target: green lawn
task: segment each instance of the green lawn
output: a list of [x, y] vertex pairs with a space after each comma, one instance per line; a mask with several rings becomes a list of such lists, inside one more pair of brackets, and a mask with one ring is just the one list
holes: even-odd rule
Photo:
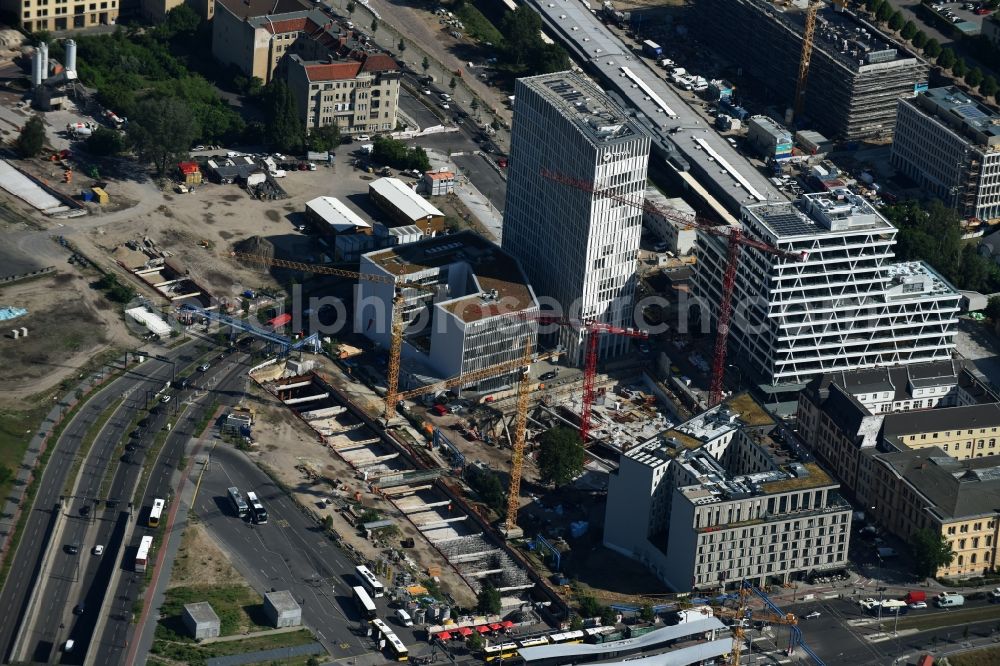
[[184, 605], [204, 601], [209, 602], [220, 620], [220, 632], [222, 636], [232, 635], [241, 631], [267, 629], [271, 627], [264, 624], [262, 609], [262, 597], [251, 588], [243, 585], [219, 585], [200, 587], [179, 587], [168, 590], [163, 604], [160, 609], [160, 613], [163, 618], [157, 628], [157, 637], [173, 640], [185, 640], [185, 634], [180, 623], [180, 618]]
[[[193, 642], [179, 642], [157, 638], [151, 649], [151, 653], [167, 659], [195, 666], [205, 663], [208, 658], [238, 654], [242, 654], [271, 649], [296, 646], [313, 642], [314, 638], [308, 630], [304, 629], [299, 631], [263, 636], [250, 636], [236, 640], [199, 645]], [[307, 658], [294, 658], [296, 659], [276, 662], [282, 664], [293, 664], [304, 663]]]
[[464, 24], [465, 30], [471, 37], [483, 42], [490, 42], [495, 46], [499, 46], [503, 38], [498, 29], [469, 1], [456, 1], [453, 11], [460, 21]]
[[0, 412], [0, 505], [6, 502], [12, 488], [14, 479], [21, 464], [25, 452], [32, 437], [38, 430], [45, 416], [52, 406], [46, 402], [41, 402], [38, 406], [28, 411], [9, 412], [5, 411]]

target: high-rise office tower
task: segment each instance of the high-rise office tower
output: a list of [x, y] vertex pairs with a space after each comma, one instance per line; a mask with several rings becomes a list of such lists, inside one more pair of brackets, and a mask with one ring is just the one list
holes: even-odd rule
[[[517, 80], [502, 242], [502, 248], [520, 260], [546, 311], [552, 303], [567, 317], [597, 320], [617, 326], [636, 326], [634, 314], [635, 272], [642, 225], [641, 205], [646, 183], [650, 138], [605, 93], [583, 76], [570, 72], [560, 72]], [[571, 363], [582, 362], [581, 335], [564, 327], [559, 334]], [[601, 338], [601, 356], [614, 356], [625, 350], [631, 339], [609, 335]], [[585, 182], [586, 187], [574, 187], [545, 176], [549, 171]], [[633, 205], [607, 197], [608, 192], [628, 198]]]

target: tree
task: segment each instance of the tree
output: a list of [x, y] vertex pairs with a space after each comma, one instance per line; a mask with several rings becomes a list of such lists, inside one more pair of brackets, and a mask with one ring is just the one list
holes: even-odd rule
[[911, 41], [916, 48], [922, 49], [926, 46], [928, 42], [928, 38], [926, 34], [921, 30], [917, 30]]
[[340, 144], [341, 138], [339, 127], [334, 123], [310, 130], [307, 141], [308, 148], [313, 151], [325, 152], [333, 150]]
[[612, 626], [616, 624], [617, 618], [617, 614], [615, 610], [609, 606], [607, 606], [602, 609], [600, 617], [602, 626]]
[[122, 153], [126, 148], [124, 137], [119, 131], [104, 127], [99, 127], [88, 137], [84, 143], [86, 151], [95, 156], [113, 156]]
[[476, 113], [479, 107], [479, 103], [477, 98], [473, 97], [470, 102], [470, 109], [475, 113]]
[[655, 618], [655, 614], [651, 606], [647, 604], [642, 606], [640, 613], [640, 618], [645, 621], [650, 622]]
[[500, 25], [500, 31], [504, 36], [504, 54], [507, 60], [516, 65], [523, 64], [528, 53], [534, 50], [540, 40], [540, 32], [542, 28], [541, 18], [534, 10], [525, 5], [519, 5], [515, 11], [506, 13]]
[[980, 93], [986, 97], [995, 97], [1000, 90], [1000, 86], [994, 76], [990, 75], [986, 75], [983, 80], [980, 86]]
[[163, 25], [168, 39], [181, 35], [188, 37], [192, 36], [198, 29], [201, 23], [201, 19], [196, 11], [186, 4], [180, 4], [168, 12], [165, 23]]
[[429, 70], [430, 66], [430, 64], [429, 60], [427, 56], [424, 56], [422, 60], [421, 65], [422, 68], [425, 73]]
[[379, 23], [377, 18], [373, 18], [371, 23], [370, 26], [370, 31], [371, 31], [373, 35], [377, 32]]
[[876, 12], [876, 17], [878, 21], [883, 23], [889, 20], [893, 14], [894, 10], [890, 4], [886, 2], [879, 7]]
[[423, 148], [418, 146], [410, 148], [403, 142], [387, 136], [377, 136], [373, 143], [372, 159], [378, 163], [401, 169], [416, 169], [422, 171], [430, 170], [430, 162]]
[[559, 426], [546, 431], [540, 438], [540, 449], [538, 463], [542, 481], [559, 486], [565, 485], [582, 472], [585, 458], [585, 454], [578, 432], [574, 429], [563, 426]]
[[899, 31], [904, 25], [906, 21], [904, 16], [901, 11], [897, 10], [891, 14], [888, 22], [890, 29], [894, 31]]
[[305, 132], [302, 119], [299, 114], [294, 96], [283, 79], [275, 78], [265, 87], [263, 104], [266, 121], [265, 137], [268, 143], [277, 150], [294, 154], [300, 152], [304, 142]]
[[406, 46], [405, 41], [401, 38], [398, 43], [397, 47], [399, 52], [402, 54], [406, 50]]
[[199, 124], [191, 115], [189, 107], [178, 98], [168, 97], [166, 98], [148, 98], [143, 100], [132, 115], [127, 130], [127, 136], [140, 159], [153, 164], [159, 176], [165, 174], [169, 164], [187, 156], [189, 149], [200, 132]]
[[531, 72], [538, 74], [542, 74], [555, 72], [564, 70], [570, 67], [568, 55], [564, 49], [557, 44], [549, 44], [541, 43], [538, 48], [533, 50], [529, 61]]
[[600, 615], [602, 607], [595, 597], [586, 595], [579, 598], [579, 602], [580, 612], [583, 617], [588, 618], [596, 617]]
[[362, 523], [372, 522], [380, 520], [382, 517], [379, 511], [372, 508], [368, 508], [363, 511], [359, 518], [359, 522]]
[[966, 73], [965, 78], [966, 83], [973, 88], [976, 88], [980, 86], [984, 79], [982, 70], [978, 67], [974, 67]]
[[484, 647], [484, 640], [479, 632], [473, 632], [466, 641], [466, 647], [472, 652], [480, 652]]
[[933, 38], [928, 39], [928, 40], [923, 48], [925, 56], [930, 59], [934, 59], [940, 56], [942, 52], [942, 48], [939, 42]]
[[936, 60], [936, 63], [945, 70], [951, 69], [955, 64], [957, 59], [954, 52], [951, 48], [944, 48], [940, 53]]
[[865, 0], [864, 4], [867, 11], [874, 13], [878, 8], [879, 5], [882, 4], [883, 0]]
[[989, 300], [984, 312], [985, 315], [996, 323], [1000, 322], [1000, 296], [992, 296]]
[[484, 582], [477, 596], [477, 611], [484, 614], [498, 614], [501, 609], [501, 596], [499, 591], [490, 582]]
[[333, 529], [333, 519], [331, 515], [328, 515], [323, 518], [322, 523], [324, 530], [329, 531]]
[[570, 630], [577, 631], [583, 628], [583, 619], [579, 615], [575, 614], [570, 618]]
[[912, 41], [916, 35], [918, 31], [916, 24], [911, 20], [907, 20], [903, 26], [902, 25], [901, 34], [902, 38], [908, 41]]
[[355, 2], [351, 1], [347, 3], [346, 8], [350, 15], [353, 15], [356, 9], [356, 5]]
[[943, 535], [929, 529], [922, 529], [915, 533], [911, 544], [914, 555], [914, 563], [917, 575], [922, 578], [926, 578], [935, 576], [939, 568], [950, 565], [955, 555], [948, 540]]
[[39, 116], [33, 116], [27, 120], [15, 142], [15, 147], [18, 155], [23, 158], [35, 157], [42, 152], [44, 146], [45, 136], [45, 131], [43, 122]]
[[453, 92], [457, 86], [457, 82], [455, 78], [456, 77], [452, 77], [449, 83], [449, 87]]
[[969, 68], [964, 59], [958, 58], [954, 64], [951, 68], [953, 75], [957, 78], [961, 78], [965, 76], [968, 72]]

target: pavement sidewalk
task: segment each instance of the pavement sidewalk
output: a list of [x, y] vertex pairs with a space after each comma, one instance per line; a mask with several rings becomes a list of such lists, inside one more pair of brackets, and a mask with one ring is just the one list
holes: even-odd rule
[[[462, 177], [460, 183], [456, 179], [455, 193], [466, 206], [472, 214], [489, 233], [498, 245], [502, 239], [502, 215], [476, 187], [468, 178]], [[457, 174], [461, 174], [460, 170], [448, 155], [436, 150], [430, 149], [426, 151], [430, 162], [433, 169], [446, 168]]]
[[[41, 471], [36, 469], [39, 459], [49, 445], [49, 438], [65, 417], [81, 400], [91, 397], [91, 392], [113, 376], [112, 373], [101, 370], [90, 375], [66, 393], [62, 399], [56, 402], [45, 417], [38, 431], [34, 433], [17, 472], [15, 483], [0, 515], [0, 567], [7, 556], [8, 547], [22, 509], [21, 505], [30, 483], [35, 473]], [[117, 369], [125, 364], [127, 357], [123, 356], [114, 360], [111, 365]]]

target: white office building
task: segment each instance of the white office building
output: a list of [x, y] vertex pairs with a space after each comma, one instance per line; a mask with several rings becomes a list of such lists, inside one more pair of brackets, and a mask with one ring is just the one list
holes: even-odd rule
[[[446, 379], [522, 358], [528, 343], [536, 351], [538, 302], [517, 261], [494, 244], [472, 232], [462, 232], [370, 252], [361, 257], [360, 272], [387, 278], [397, 283], [413, 282], [436, 287], [436, 293], [403, 288], [404, 344], [401, 351], [404, 361], [410, 360], [401, 373], [401, 390], [436, 379]], [[362, 279], [358, 283], [355, 314], [356, 329], [387, 350], [390, 343], [394, 287], [392, 282], [376, 282]], [[475, 388], [487, 390], [510, 384], [514, 372], [480, 381]]]
[[[571, 72], [561, 72], [517, 80], [503, 234], [503, 248], [519, 259], [546, 307], [553, 302], [567, 317], [598, 320], [623, 327], [636, 325], [633, 309], [636, 281], [635, 272], [641, 233], [643, 193], [645, 189], [650, 138], [600, 89], [585, 77]], [[559, 336], [571, 363], [582, 362], [581, 334], [563, 327]], [[616, 355], [628, 348], [629, 338], [603, 335], [600, 352], [602, 356]], [[548, 171], [583, 182], [582, 188], [545, 177]], [[635, 203], [630, 205], [600, 194], [609, 190]]]
[[901, 98], [898, 103], [896, 130], [892, 146], [891, 161], [895, 167], [914, 180], [930, 195], [938, 198], [954, 208], [964, 217], [975, 217], [985, 220], [1000, 218], [1000, 115], [967, 95], [957, 87], [942, 87], [929, 90], [912, 98]]
[[[765, 203], [743, 207], [741, 216], [745, 234], [797, 255], [805, 252], [805, 259], [779, 256], [745, 246], [741, 252], [733, 300], [733, 316], [730, 335], [730, 361], [753, 374], [750, 378], [764, 385], [793, 387], [820, 373], [950, 359], [955, 340], [960, 295], [944, 278], [923, 262], [893, 263], [896, 229], [863, 198], [843, 188], [829, 192], [805, 195], [796, 202]], [[726, 239], [703, 235], [699, 237], [699, 259], [692, 284], [696, 297], [716, 317], [727, 250]]]
[[608, 482], [604, 545], [644, 564], [675, 591], [704, 590], [750, 581], [757, 585], [778, 584], [845, 567], [847, 562], [851, 508], [837, 493], [839, 485], [818, 465], [790, 432], [778, 426], [748, 394], [742, 394], [626, 452]]

